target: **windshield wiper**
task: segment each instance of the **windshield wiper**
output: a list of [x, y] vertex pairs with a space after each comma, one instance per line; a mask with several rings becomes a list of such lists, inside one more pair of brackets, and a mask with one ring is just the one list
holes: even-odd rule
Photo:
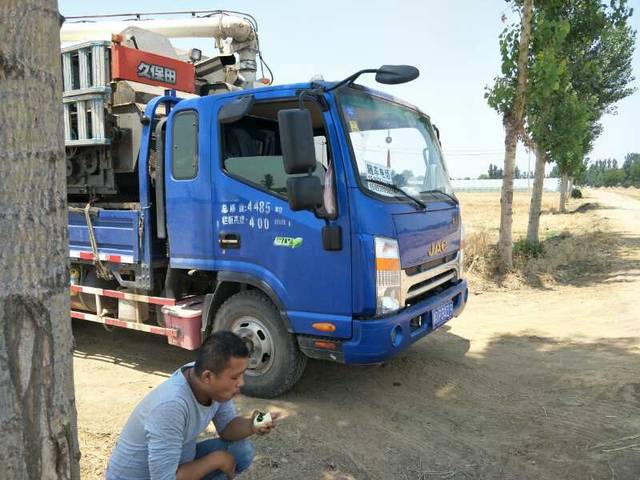
[[372, 183], [387, 187], [394, 191], [399, 193], [414, 202], [417, 207], [422, 210], [426, 210], [427, 206], [423, 202], [407, 193], [406, 191], [395, 185], [380, 181], [372, 179], [368, 179], [365, 181]]
[[438, 193], [444, 195], [450, 199], [456, 204], [459, 204], [458, 198], [453, 195], [447, 193], [442, 190], [438, 189], [433, 189], [431, 190], [427, 190], [418, 192], [421, 194], [425, 194], [427, 193], [431, 194]]

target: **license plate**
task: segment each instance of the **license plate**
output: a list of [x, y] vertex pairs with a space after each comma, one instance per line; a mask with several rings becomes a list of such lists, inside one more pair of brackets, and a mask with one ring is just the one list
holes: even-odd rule
[[432, 310], [432, 321], [433, 329], [437, 328], [449, 320], [453, 317], [453, 300], [446, 303], [437, 307]]

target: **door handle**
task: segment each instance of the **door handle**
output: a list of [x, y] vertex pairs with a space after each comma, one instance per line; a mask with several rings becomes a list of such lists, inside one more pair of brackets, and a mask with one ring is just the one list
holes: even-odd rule
[[220, 233], [219, 238], [219, 244], [222, 249], [240, 249], [240, 235], [235, 233]]

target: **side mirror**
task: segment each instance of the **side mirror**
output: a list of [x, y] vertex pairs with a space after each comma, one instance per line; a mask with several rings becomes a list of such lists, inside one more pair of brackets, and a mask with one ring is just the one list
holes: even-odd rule
[[308, 176], [287, 178], [287, 192], [289, 204], [292, 211], [311, 210], [315, 210], [321, 207], [323, 202], [323, 197], [322, 186], [319, 178], [315, 176]]
[[278, 119], [281, 147], [285, 172], [290, 175], [295, 174], [311, 173], [316, 169], [316, 161], [314, 140], [311, 115], [310, 111], [305, 109], [286, 109], [278, 111]]
[[384, 65], [378, 69], [378, 70], [374, 79], [379, 83], [391, 85], [405, 83], [413, 80], [419, 76], [419, 70], [415, 67], [407, 65]]

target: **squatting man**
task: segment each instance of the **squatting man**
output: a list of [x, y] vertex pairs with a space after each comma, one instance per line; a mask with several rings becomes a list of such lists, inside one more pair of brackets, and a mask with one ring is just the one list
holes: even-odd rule
[[[168, 379], [153, 390], [137, 405], [124, 427], [110, 458], [106, 474], [107, 480], [159, 480], [232, 479], [251, 465], [255, 449], [248, 439], [253, 434], [266, 435], [274, 428], [279, 413], [263, 414], [255, 410], [249, 419], [238, 416], [232, 399], [238, 394], [243, 384], [243, 375], [248, 366], [250, 353], [246, 344], [241, 338], [231, 332], [222, 331], [211, 335], [201, 346], [195, 361], [181, 367]], [[220, 437], [197, 442], [197, 437], [212, 421]]]

